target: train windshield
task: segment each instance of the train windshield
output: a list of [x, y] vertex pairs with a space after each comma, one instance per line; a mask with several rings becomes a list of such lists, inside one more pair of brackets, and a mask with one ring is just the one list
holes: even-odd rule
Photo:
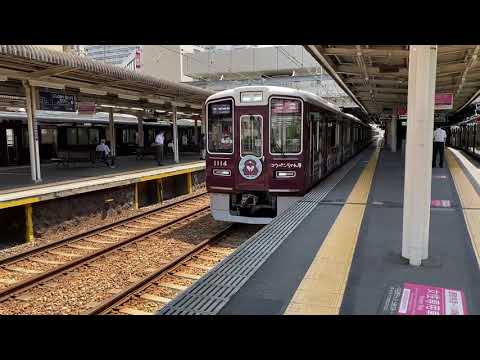
[[259, 157], [263, 156], [262, 155], [262, 117], [259, 115], [244, 115], [240, 117], [241, 135], [240, 141], [241, 147], [241, 156], [252, 155]]
[[302, 122], [301, 103], [299, 100], [285, 99], [272, 99], [271, 104], [270, 121], [271, 125], [270, 132], [270, 152], [273, 154], [297, 154], [301, 152], [301, 136]]
[[208, 151], [211, 153], [233, 153], [233, 116], [232, 103], [231, 99], [226, 101], [211, 103], [208, 106], [208, 136], [207, 140], [208, 146]]

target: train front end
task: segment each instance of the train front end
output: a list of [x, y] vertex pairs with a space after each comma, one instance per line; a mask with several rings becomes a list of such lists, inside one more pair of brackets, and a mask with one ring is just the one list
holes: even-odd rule
[[206, 107], [207, 189], [210, 194], [212, 215], [216, 220], [256, 224], [266, 224], [303, 196], [304, 182], [304, 172], [302, 148], [303, 142], [302, 138], [303, 104], [302, 99], [288, 96], [288, 90], [275, 91], [270, 87], [245, 87], [228, 90], [215, 94], [207, 100]]

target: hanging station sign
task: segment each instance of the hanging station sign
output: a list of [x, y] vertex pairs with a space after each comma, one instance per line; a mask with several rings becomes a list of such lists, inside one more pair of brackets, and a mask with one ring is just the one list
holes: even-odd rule
[[448, 110], [453, 108], [453, 94], [451, 93], [438, 93], [436, 94], [435, 95], [435, 110]]
[[79, 102], [78, 105], [78, 114], [81, 115], [94, 115], [96, 112], [96, 106], [95, 102]]
[[75, 112], [76, 110], [75, 105], [76, 101], [75, 96], [71, 95], [67, 95], [62, 93], [55, 93], [43, 91], [39, 91], [39, 102], [40, 110], [56, 111]]

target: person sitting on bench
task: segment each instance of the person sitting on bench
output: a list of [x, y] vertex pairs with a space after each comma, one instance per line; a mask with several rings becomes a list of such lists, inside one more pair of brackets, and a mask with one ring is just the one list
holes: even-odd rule
[[111, 163], [109, 161], [110, 156], [109, 156], [111, 152], [110, 148], [106, 144], [104, 139], [103, 138], [98, 146], [97, 144], [96, 151], [97, 152], [103, 152], [104, 155], [102, 160], [109, 166], [112, 167]]

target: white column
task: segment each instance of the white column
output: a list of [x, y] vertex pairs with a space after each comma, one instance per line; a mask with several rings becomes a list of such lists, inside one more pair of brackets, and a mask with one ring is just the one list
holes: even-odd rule
[[175, 163], [179, 163], [179, 151], [178, 144], [179, 140], [178, 137], [177, 118], [177, 109], [175, 105], [174, 105], [172, 109], [173, 131], [173, 139], [174, 149], [173, 147], [174, 153], [174, 161]]
[[408, 102], [408, 110], [405, 167], [405, 176], [402, 245], [402, 256], [409, 259], [410, 265], [421, 266], [421, 261], [428, 258], [428, 250], [430, 218], [432, 161], [434, 104], [437, 56], [437, 45], [411, 45], [409, 59]]
[[30, 158], [31, 172], [32, 180], [37, 183], [42, 181], [41, 177], [40, 158], [39, 152], [38, 129], [36, 118], [36, 98], [35, 89], [27, 81], [23, 81], [24, 86], [26, 98], [26, 104], [27, 120], [28, 130], [29, 146]]
[[138, 146], [140, 147], [144, 147], [144, 137], [143, 118], [143, 114], [137, 117], [138, 119], [138, 132], [137, 130]]
[[116, 140], [114, 122], [114, 115], [113, 108], [110, 108], [109, 111], [109, 128], [108, 130], [110, 134], [110, 141], [112, 157], [116, 157]]

